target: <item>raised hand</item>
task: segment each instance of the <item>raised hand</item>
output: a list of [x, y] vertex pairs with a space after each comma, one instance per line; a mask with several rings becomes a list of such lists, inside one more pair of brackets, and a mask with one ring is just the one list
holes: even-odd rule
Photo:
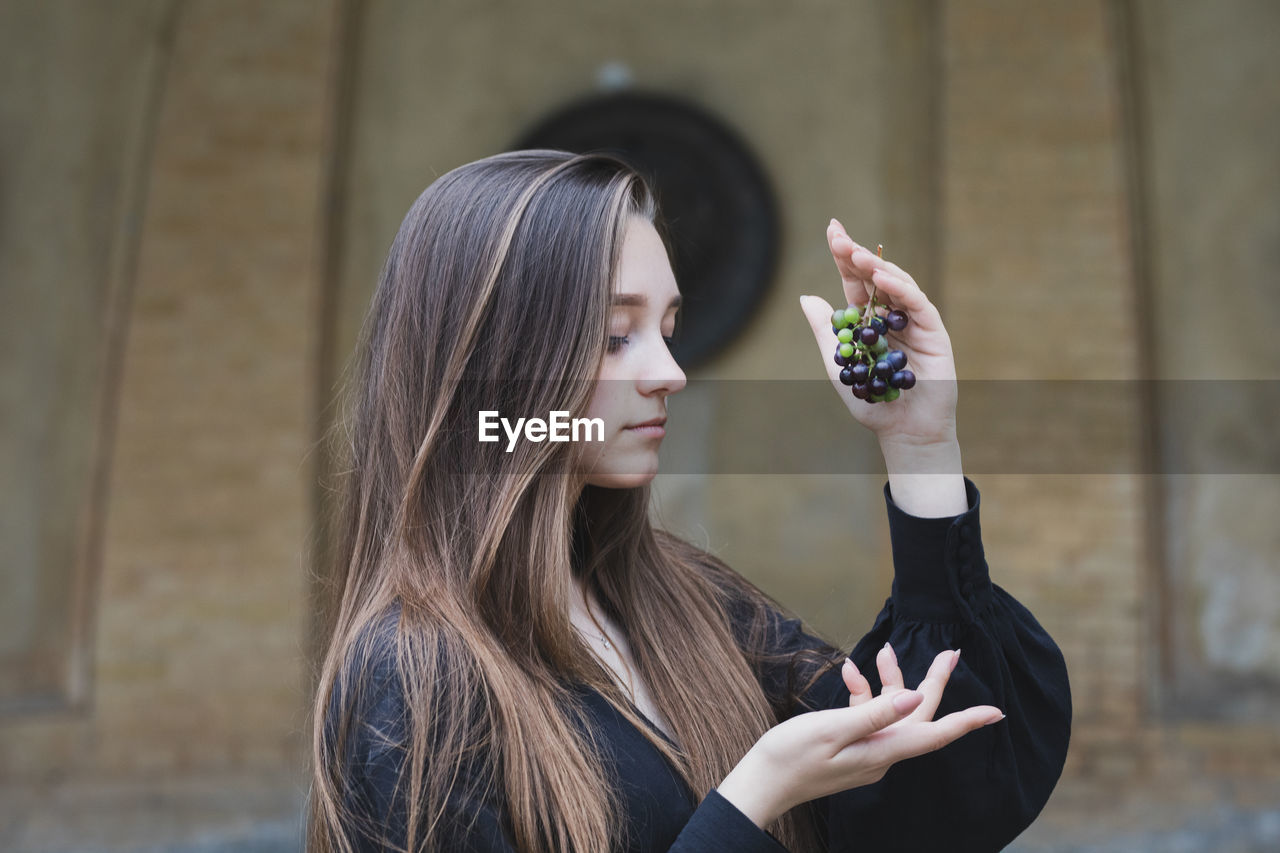
[[918, 383], [894, 401], [874, 404], [855, 398], [839, 378], [840, 369], [832, 359], [838, 341], [830, 326], [833, 307], [819, 296], [801, 296], [801, 305], [814, 334], [826, 372], [854, 418], [883, 439], [923, 445], [949, 441], [955, 436], [956, 371], [949, 337], [938, 311], [908, 273], [852, 240], [834, 218], [827, 228], [827, 242], [841, 279], [845, 305], [852, 304], [864, 309], [874, 286], [877, 302], [905, 311], [911, 319], [902, 331], [888, 331], [891, 347], [904, 352]]

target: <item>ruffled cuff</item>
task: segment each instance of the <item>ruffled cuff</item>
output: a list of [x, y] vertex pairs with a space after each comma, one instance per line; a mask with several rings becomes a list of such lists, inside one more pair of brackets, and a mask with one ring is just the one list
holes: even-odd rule
[[738, 853], [787, 853], [786, 848], [774, 837], [759, 827], [716, 789], [712, 788], [696, 809], [670, 849], [670, 853], [710, 853], [714, 851], [734, 851]]
[[991, 603], [992, 589], [982, 544], [979, 517], [980, 493], [967, 475], [964, 479], [968, 508], [964, 513], [953, 517], [925, 518], [909, 515], [893, 502], [888, 481], [884, 487], [895, 573], [892, 590], [895, 612], [907, 620], [938, 623], [971, 622]]

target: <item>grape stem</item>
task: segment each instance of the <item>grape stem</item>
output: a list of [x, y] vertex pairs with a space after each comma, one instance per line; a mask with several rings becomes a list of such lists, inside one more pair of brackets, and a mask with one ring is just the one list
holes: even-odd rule
[[[873, 277], [871, 283], [872, 286], [870, 296], [866, 308], [866, 314], [872, 317], [877, 316], [874, 310], [875, 296], [877, 290]], [[877, 257], [883, 259], [883, 244], [877, 244]]]
[[[853, 357], [856, 361], [873, 365], [877, 360], [870, 347], [859, 340], [854, 340], [855, 352]], [[859, 321], [869, 327], [869, 318], [879, 316], [875, 311], [876, 304], [875, 300], [876, 286], [873, 279], [870, 296]], [[877, 244], [877, 256], [882, 258], [883, 244]]]

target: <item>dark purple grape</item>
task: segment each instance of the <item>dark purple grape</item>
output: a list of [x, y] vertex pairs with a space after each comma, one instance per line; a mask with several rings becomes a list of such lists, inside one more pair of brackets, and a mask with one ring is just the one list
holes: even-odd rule
[[868, 325], [875, 329], [878, 333], [882, 335], [886, 333], [888, 327], [884, 319], [878, 316], [871, 319]]
[[893, 371], [891, 367], [887, 361], [883, 359], [877, 361], [871, 371], [872, 376], [878, 376], [886, 379]]
[[900, 331], [905, 328], [908, 322], [908, 316], [901, 310], [895, 309], [890, 311], [886, 317], [886, 321], [889, 329], [896, 331]]
[[864, 383], [869, 379], [870, 369], [864, 362], [858, 362], [851, 367], [855, 382]]
[[860, 399], [866, 399], [870, 392], [868, 385], [865, 383], [856, 383], [851, 387], [852, 395]]
[[878, 332], [874, 328], [864, 327], [860, 333], [859, 340], [865, 345], [870, 346], [876, 343], [880, 336]]
[[846, 366], [840, 373], [839, 377], [841, 382], [847, 386], [850, 386], [854, 384], [854, 378], [851, 366]]
[[845, 366], [850, 362], [846, 358], [837, 351], [835, 354], [834, 359], [835, 363], [839, 366]]
[[889, 386], [883, 378], [874, 377], [869, 384], [870, 389], [873, 394], [883, 394]]
[[916, 378], [913, 372], [909, 370], [900, 371], [902, 375], [900, 387], [903, 390], [912, 388], [916, 382]]
[[885, 357], [885, 359], [895, 371], [902, 370], [907, 364], [907, 357], [905, 353], [899, 350], [891, 350]]
[[900, 389], [902, 386], [902, 381], [905, 374], [901, 371], [895, 371], [888, 377], [888, 383], [891, 388]]

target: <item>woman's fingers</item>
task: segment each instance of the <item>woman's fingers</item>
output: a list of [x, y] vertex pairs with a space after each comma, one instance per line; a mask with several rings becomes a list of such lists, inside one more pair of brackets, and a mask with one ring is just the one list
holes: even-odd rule
[[[943, 691], [959, 659], [959, 650], [945, 650], [936, 656], [924, 678], [916, 688], [924, 697], [922, 704], [911, 714], [912, 719], [931, 720], [939, 705]], [[877, 656], [877, 666], [885, 693], [891, 694], [905, 688], [902, 675], [891, 646], [887, 643]], [[870, 700], [874, 695], [869, 683], [850, 658], [846, 658], [842, 670], [843, 679], [850, 692], [850, 706], [854, 707]]]
[[850, 257], [850, 264], [857, 278], [875, 283], [878, 301], [888, 302], [907, 312], [923, 332], [937, 332], [943, 328], [940, 315], [936, 308], [928, 299], [913, 278], [894, 264], [879, 257], [864, 247], [854, 249]]
[[827, 378], [840, 387], [840, 368], [830, 354], [836, 351], [836, 346], [840, 345], [840, 339], [836, 338], [836, 333], [831, 331], [831, 315], [836, 311], [821, 296], [800, 296], [800, 310], [804, 312], [805, 320], [809, 320], [809, 328], [813, 330], [813, 339], [818, 342], [818, 350], [823, 353], [822, 360], [827, 369]]
[[792, 719], [806, 718], [821, 727], [814, 733], [836, 753], [882, 730], [905, 718], [918, 707], [923, 697], [918, 691], [904, 690], [891, 695], [883, 694], [855, 707], [811, 712]]
[[899, 741], [892, 747], [898, 756], [895, 761], [917, 756], [940, 749], [972, 731], [1000, 721], [1004, 718], [1003, 712], [993, 706], [975, 706], [946, 715], [937, 721], [915, 723], [895, 729], [891, 736]]
[[937, 332], [943, 329], [940, 314], [911, 276], [893, 262], [886, 260], [852, 240], [840, 223], [833, 218], [827, 228], [828, 243], [843, 283], [848, 302], [863, 307], [867, 301], [874, 285], [881, 302], [887, 302], [906, 311], [923, 332]]
[[848, 745], [837, 757], [861, 765], [869, 763], [886, 768], [900, 761], [938, 750], [967, 734], [984, 726], [1000, 722], [1005, 717], [997, 707], [984, 705], [972, 707], [951, 713], [936, 721], [907, 720], [870, 734], [861, 742]]
[[882, 694], [888, 694], [905, 689], [903, 678], [896, 656], [890, 644], [886, 642], [885, 646], [877, 653], [876, 662], [882, 686]]
[[869, 701], [874, 697], [869, 683], [850, 658], [846, 658], [842, 671], [844, 682], [850, 692], [850, 698], [849, 703], [850, 707], [855, 707]]
[[944, 689], [959, 658], [959, 650], [946, 650], [936, 656], [924, 678], [916, 689], [925, 696], [921, 704], [911, 715], [912, 720], [931, 721], [938, 708]]
[[805, 295], [800, 297], [800, 304], [813, 333], [820, 350], [823, 354], [823, 361], [829, 377], [833, 383], [838, 383], [840, 367], [836, 365], [830, 355], [839, 343], [835, 334], [831, 331], [832, 327], [831, 317], [834, 310], [825, 300], [817, 296]]
[[833, 218], [828, 226], [827, 233], [829, 248], [842, 280], [846, 304], [865, 305], [870, 293], [869, 276], [862, 275], [852, 262], [851, 255], [861, 247], [849, 236], [841, 224]]

